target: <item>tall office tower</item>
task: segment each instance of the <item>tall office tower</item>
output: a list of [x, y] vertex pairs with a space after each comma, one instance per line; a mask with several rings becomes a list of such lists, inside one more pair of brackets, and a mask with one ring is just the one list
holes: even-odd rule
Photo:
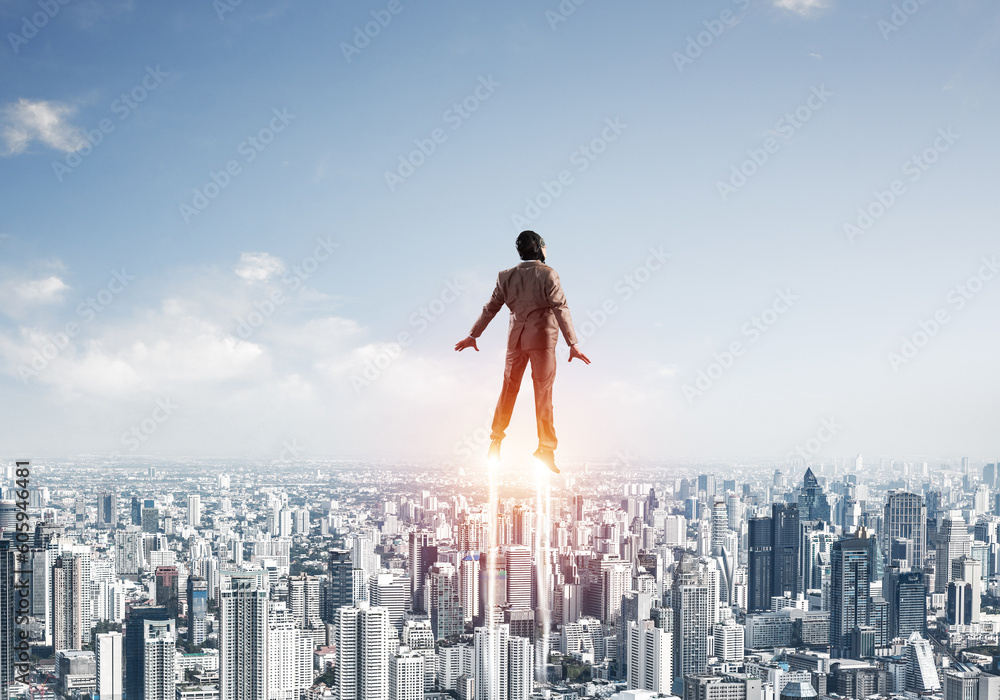
[[930, 642], [922, 637], [919, 632], [913, 632], [907, 640], [906, 651], [905, 690], [917, 693], [925, 693], [931, 691], [939, 691], [941, 687]]
[[772, 553], [773, 559], [771, 589], [772, 595], [783, 595], [789, 592], [794, 599], [800, 591], [799, 562], [799, 551], [800, 539], [798, 506], [794, 504], [781, 504], [777, 503], [772, 505]]
[[142, 532], [154, 534], [160, 532], [160, 510], [152, 505], [148, 507], [144, 506], [142, 510]]
[[532, 552], [529, 546], [511, 546], [505, 548], [507, 595], [506, 601], [511, 607], [521, 609], [532, 609]]
[[829, 522], [831, 517], [830, 508], [827, 497], [811, 469], [807, 467], [803, 480], [803, 484], [798, 497], [799, 514], [802, 521], [818, 521]]
[[354, 568], [363, 570], [366, 582], [370, 576], [379, 572], [381, 568], [380, 556], [375, 551], [375, 547], [379, 540], [378, 535], [368, 531], [351, 534], [349, 538], [351, 555]]
[[160, 566], [155, 569], [156, 591], [156, 604], [166, 606], [169, 617], [176, 619], [178, 611], [179, 583], [179, 573], [176, 566]]
[[382, 573], [371, 577], [369, 585], [369, 599], [371, 606], [384, 608], [388, 611], [390, 624], [398, 633], [402, 630], [406, 613], [410, 608], [410, 586], [407, 578], [397, 579], [390, 573]]
[[137, 526], [141, 526], [142, 522], [142, 507], [140, 499], [136, 496], [131, 497], [130, 510], [131, 524]]
[[950, 625], [968, 625], [980, 622], [982, 575], [982, 561], [968, 556], [963, 556], [952, 561], [952, 580], [948, 583], [947, 596], [947, 620]]
[[322, 618], [327, 622], [334, 621], [337, 609], [347, 606], [351, 606], [355, 604], [354, 583], [354, 568], [350, 549], [331, 549], [328, 566], [329, 574], [325, 592], [325, 610]]
[[415, 612], [427, 612], [424, 596], [425, 577], [428, 569], [437, 559], [434, 533], [423, 531], [414, 531], [409, 534], [408, 559], [407, 563], [411, 589], [411, 604]]
[[428, 570], [424, 590], [429, 609], [431, 624], [436, 639], [443, 640], [457, 636], [464, 631], [464, 619], [460, 602], [458, 575], [453, 565], [445, 562], [435, 562]]
[[958, 512], [950, 512], [942, 520], [937, 532], [937, 551], [935, 567], [935, 592], [946, 592], [948, 585], [952, 580], [952, 561], [972, 554], [972, 542], [965, 521]]
[[869, 582], [879, 582], [883, 580], [885, 573], [885, 567], [883, 557], [883, 552], [874, 533], [867, 528], [859, 528], [856, 536], [866, 540], [869, 562], [868, 566]]
[[534, 661], [533, 654], [534, 646], [528, 638], [511, 635], [508, 639], [508, 670], [509, 676], [507, 697], [511, 700], [529, 700], [532, 694], [534, 679]]
[[300, 700], [313, 683], [312, 663], [313, 649], [313, 639], [299, 627], [299, 620], [281, 603], [272, 603], [269, 608], [268, 621], [267, 665], [268, 673], [268, 700]]
[[647, 690], [668, 695], [671, 689], [673, 652], [672, 647], [672, 634], [664, 629], [657, 628], [650, 618], [638, 622], [632, 621], [628, 623], [628, 663], [627, 688], [631, 690]]
[[716, 556], [721, 555], [725, 542], [726, 535], [729, 530], [729, 518], [724, 499], [720, 498], [715, 498], [712, 506], [711, 519], [711, 555]]
[[99, 493], [97, 508], [97, 524], [99, 529], [113, 529], [117, 528], [117, 501], [116, 492], [106, 490]]
[[890, 491], [887, 497], [884, 514], [882, 546], [884, 555], [888, 555], [890, 544], [900, 538], [909, 540], [912, 544], [909, 550], [906, 564], [912, 570], [923, 569], [926, 556], [927, 533], [926, 533], [928, 510], [919, 494], [897, 491]]
[[125, 670], [124, 692], [128, 700], [145, 700], [145, 656], [144, 633], [146, 621], [169, 621], [165, 606], [137, 605], [131, 608], [126, 618], [124, 642]]
[[288, 608], [298, 627], [303, 628], [321, 628], [320, 609], [320, 584], [318, 578], [304, 573], [298, 576], [288, 577]]
[[69, 554], [64, 554], [56, 559], [52, 573], [53, 594], [52, 592], [53, 607], [52, 624], [54, 646], [56, 650], [82, 649], [83, 623], [83, 576], [81, 559]]
[[674, 641], [673, 645], [674, 655], [673, 672], [675, 677], [703, 673], [707, 670], [708, 648], [708, 639], [714, 623], [711, 608], [713, 604], [709, 583], [695, 571], [688, 569], [688, 557], [680, 562], [680, 566], [671, 593], [671, 606], [674, 612]]
[[511, 516], [512, 530], [512, 544], [526, 546], [530, 546], [533, 540], [534, 520], [534, 514], [531, 509], [521, 504], [516, 504], [512, 510]]
[[725, 496], [725, 505], [727, 513], [728, 529], [735, 532], [739, 532], [743, 519], [744, 508], [740, 497], [734, 492], [727, 492]]
[[705, 496], [710, 499], [716, 495], [716, 479], [715, 475], [699, 475], [697, 481], [697, 489], [698, 493], [704, 492]]
[[208, 584], [207, 579], [192, 575], [188, 577], [186, 594], [187, 600], [188, 642], [192, 645], [200, 645], [206, 640], [206, 628], [208, 593]]
[[407, 647], [413, 652], [421, 655], [425, 658], [424, 671], [424, 689], [428, 691], [433, 690], [436, 680], [437, 664], [437, 650], [435, 644], [435, 637], [428, 620], [407, 620], [404, 624], [401, 641], [401, 645]]
[[602, 570], [601, 595], [601, 618], [603, 622], [618, 630], [620, 625], [620, 614], [623, 596], [631, 589], [631, 569], [620, 562]]
[[136, 576], [142, 568], [145, 555], [143, 532], [137, 529], [126, 528], [128, 529], [115, 531], [115, 571], [120, 576]]
[[253, 571], [223, 571], [220, 594], [220, 632], [219, 636], [220, 670], [220, 700], [268, 700], [267, 652], [268, 648], [268, 588], [266, 571], [257, 570]]
[[187, 522], [190, 527], [197, 528], [201, 526], [201, 520], [202, 516], [201, 507], [201, 497], [197, 494], [189, 494], [187, 500]]
[[664, 520], [664, 540], [666, 545], [683, 545], [686, 541], [686, 519], [681, 515], [668, 515]]
[[490, 628], [486, 627], [476, 628], [474, 635], [474, 684], [475, 700], [528, 700], [532, 689], [534, 678], [533, 646], [528, 639], [521, 637], [512, 637], [507, 624], [497, 624]]
[[123, 635], [118, 632], [110, 632], [96, 635], [95, 644], [96, 670], [96, 695], [102, 700], [123, 700], [123, 674], [124, 668]]
[[389, 656], [388, 700], [422, 700], [424, 696], [425, 657], [415, 652], [402, 648], [396, 653]]
[[361, 602], [354, 606], [339, 608], [337, 616], [337, 633], [334, 696], [337, 700], [387, 700], [389, 692], [389, 657], [390, 639], [394, 634], [387, 609]]
[[802, 542], [800, 547], [802, 591], [822, 589], [824, 579], [829, 579], [830, 571], [829, 561], [831, 549], [835, 536], [829, 523], [820, 521], [803, 524], [802, 530]]
[[927, 592], [924, 571], [906, 571], [892, 566], [887, 572], [883, 592], [889, 606], [889, 626], [888, 635], [889, 639], [908, 638], [913, 631], [923, 634], [926, 628], [926, 600]]
[[830, 637], [831, 657], [836, 658], [847, 658], [850, 654], [850, 633], [856, 627], [870, 625], [870, 591], [868, 545], [866, 539], [854, 538], [834, 542], [831, 560], [830, 627]]
[[15, 598], [20, 596], [15, 596], [15, 552], [13, 540], [3, 538], [0, 542], [0, 700], [7, 700], [10, 696], [10, 687], [13, 680], [14, 672], [15, 653], [13, 647], [15, 643]]
[[464, 622], [470, 624], [479, 613], [479, 552], [466, 554], [462, 559], [459, 568], [459, 585], [460, 603], [462, 607]]
[[771, 518], [751, 518], [748, 523], [748, 595], [747, 608], [749, 612], [770, 611], [771, 586], [772, 551], [772, 535]]
[[729, 662], [738, 662], [743, 660], [745, 648], [745, 629], [744, 625], [737, 624], [733, 618], [729, 618], [715, 626], [713, 635], [714, 641], [714, 654], [720, 661]]
[[175, 694], [176, 660], [176, 621], [172, 619], [164, 621], [145, 620], [143, 624], [143, 696], [144, 700], [174, 700]]
[[587, 507], [587, 499], [581, 495], [574, 495], [572, 498], [572, 516], [574, 524], [575, 523], [585, 522], [585, 514]]

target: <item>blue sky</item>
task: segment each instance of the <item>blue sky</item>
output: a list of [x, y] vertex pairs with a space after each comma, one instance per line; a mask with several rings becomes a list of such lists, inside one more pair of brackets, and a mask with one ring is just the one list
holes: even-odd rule
[[[5, 203], [0, 228], [0, 438], [12, 457], [92, 453], [237, 456], [264, 459], [316, 456], [467, 459], [462, 443], [478, 456], [500, 383], [506, 319], [495, 319], [475, 352], [453, 353], [488, 296], [498, 270], [516, 263], [512, 240], [526, 222], [546, 238], [592, 366], [561, 363], [556, 386], [556, 424], [565, 458], [761, 458], [781, 464], [799, 447], [815, 462], [856, 454], [918, 460], [996, 458], [999, 281], [995, 191], [999, 8], [985, 0], [884, 2], [798, 0], [680, 3], [541, 2], [159, 3], [71, 0], [63, 4], [7, 0], [0, 5], [0, 181]], [[529, 383], [525, 384], [506, 453], [515, 461], [535, 447]]]

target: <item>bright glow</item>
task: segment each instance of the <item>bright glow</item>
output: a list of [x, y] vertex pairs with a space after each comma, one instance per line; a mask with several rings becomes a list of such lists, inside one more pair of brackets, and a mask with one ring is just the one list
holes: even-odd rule
[[541, 618], [539, 622], [542, 631], [541, 638], [537, 641], [536, 655], [537, 665], [536, 682], [544, 682], [550, 631], [551, 587], [549, 570], [550, 566], [550, 557], [549, 548], [551, 533], [551, 492], [550, 471], [544, 463], [536, 458], [532, 458], [535, 463], [536, 483], [536, 522], [535, 539], [536, 589], [539, 593], [538, 608]]

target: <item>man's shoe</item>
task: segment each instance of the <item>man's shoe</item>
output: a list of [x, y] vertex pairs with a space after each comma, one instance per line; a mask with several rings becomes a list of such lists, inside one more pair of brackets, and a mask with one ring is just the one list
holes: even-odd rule
[[501, 440], [497, 439], [493, 439], [490, 444], [488, 454], [488, 461], [495, 461], [499, 462], [500, 458], [500, 450]]
[[533, 456], [547, 466], [549, 470], [556, 474], [560, 474], [560, 471], [555, 464], [554, 459], [554, 452], [550, 450], [543, 450], [542, 448], [538, 448]]

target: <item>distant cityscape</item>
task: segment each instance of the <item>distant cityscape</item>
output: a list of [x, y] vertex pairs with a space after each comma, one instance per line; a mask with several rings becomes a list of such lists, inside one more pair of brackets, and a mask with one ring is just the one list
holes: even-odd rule
[[1, 700], [354, 700], [588, 698], [719, 700], [892, 697], [993, 700], [1000, 697], [1000, 470], [997, 463], [874, 460], [859, 456], [820, 463], [675, 465], [594, 462], [572, 465], [558, 478], [528, 467], [460, 468], [378, 462], [243, 463], [220, 461], [102, 458], [7, 463], [0, 507]]

